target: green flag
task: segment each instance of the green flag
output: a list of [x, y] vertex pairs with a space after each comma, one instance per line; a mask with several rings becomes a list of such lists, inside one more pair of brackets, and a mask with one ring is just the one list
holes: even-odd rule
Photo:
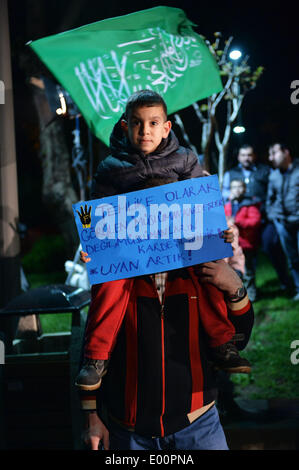
[[193, 24], [187, 18], [183, 10], [175, 8], [162, 6], [118, 17], [104, 20], [35, 41], [30, 43], [31, 47], [71, 96], [94, 134], [108, 145], [111, 131], [124, 110], [128, 97], [136, 91], [143, 89], [151, 89], [161, 94], [167, 103], [169, 114], [185, 108], [195, 102], [221, 90], [222, 85], [217, 64], [201, 37], [192, 30]]

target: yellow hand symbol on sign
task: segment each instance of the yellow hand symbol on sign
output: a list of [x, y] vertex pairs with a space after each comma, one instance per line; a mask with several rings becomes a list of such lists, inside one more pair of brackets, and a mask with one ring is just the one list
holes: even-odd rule
[[83, 211], [83, 207], [80, 208], [81, 212], [77, 211], [76, 211], [78, 214], [80, 218], [83, 228], [90, 228], [91, 226], [91, 205], [87, 211], [87, 206], [86, 204], [84, 209]]

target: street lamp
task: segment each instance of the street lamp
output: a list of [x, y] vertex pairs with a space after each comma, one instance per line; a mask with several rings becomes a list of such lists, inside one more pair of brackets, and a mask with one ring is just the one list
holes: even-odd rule
[[66, 101], [64, 96], [62, 92], [59, 92], [59, 98], [61, 106], [60, 108], [56, 109], [56, 114], [61, 115], [65, 115], [67, 111]]
[[241, 58], [242, 54], [240, 50], [236, 49], [232, 50], [229, 54], [229, 58], [235, 61]]
[[233, 132], [237, 134], [240, 134], [245, 132], [245, 127], [243, 126], [238, 125], [233, 128]]

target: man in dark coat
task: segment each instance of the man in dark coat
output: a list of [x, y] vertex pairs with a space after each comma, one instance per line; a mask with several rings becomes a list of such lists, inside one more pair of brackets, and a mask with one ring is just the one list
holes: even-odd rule
[[[112, 345], [108, 359], [87, 357], [75, 384], [81, 389], [83, 408], [87, 414], [87, 441], [96, 449], [101, 440], [108, 450], [110, 437], [110, 449], [228, 449], [215, 405], [216, 391], [214, 375], [208, 360], [206, 340], [201, 322], [203, 314], [212, 317], [211, 305], [214, 301], [220, 314], [220, 306], [229, 309], [236, 333], [242, 337], [238, 349], [243, 349], [248, 342], [253, 322], [253, 310], [241, 280], [224, 260], [198, 265], [199, 273], [193, 276], [193, 271], [183, 269], [178, 272], [156, 274], [153, 278], [140, 276], [127, 282], [120, 281], [120, 294], [118, 298], [117, 280], [97, 286], [92, 301], [96, 314], [105, 320], [115, 313], [119, 321], [112, 323], [117, 331], [112, 331]], [[92, 196], [96, 198], [132, 191], [141, 187], [147, 180], [158, 178], [166, 183], [204, 175], [196, 156], [188, 149], [181, 147], [171, 130], [163, 100], [149, 91], [137, 93], [128, 103], [125, 116], [115, 127], [111, 137], [111, 155], [101, 163], [94, 181]], [[238, 351], [233, 339], [217, 353], [226, 359], [227, 355], [238, 357]], [[108, 415], [108, 429], [101, 417], [101, 404], [105, 404]], [[89, 381], [93, 371], [101, 380], [91, 387]], [[212, 299], [207, 294], [212, 288], [213, 292]], [[108, 333], [103, 326], [101, 333]], [[94, 397], [96, 389], [100, 394]], [[103, 386], [99, 388], [103, 376]]]
[[294, 300], [299, 300], [299, 161], [294, 159], [291, 154], [289, 147], [281, 143], [275, 143], [269, 147], [269, 160], [275, 169], [270, 176], [267, 197], [266, 206], [267, 216], [274, 224], [279, 235], [281, 244], [286, 256], [294, 283], [296, 291]]

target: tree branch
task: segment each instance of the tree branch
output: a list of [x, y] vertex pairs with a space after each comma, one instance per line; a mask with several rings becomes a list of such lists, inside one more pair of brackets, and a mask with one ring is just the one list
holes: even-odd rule
[[195, 111], [198, 118], [202, 123], [206, 123], [207, 122], [207, 118], [205, 118], [201, 112], [197, 102], [194, 102], [196, 103], [192, 103], [194, 104], [192, 105]]
[[212, 105], [211, 110], [211, 114], [215, 115], [216, 109], [216, 108], [223, 97], [227, 92], [230, 87], [234, 77], [233, 73], [231, 73], [224, 87], [220, 93], [219, 93], [217, 98]]
[[182, 121], [180, 117], [176, 112], [174, 116], [176, 122], [179, 126], [180, 127], [183, 134], [183, 136], [186, 142], [196, 155], [198, 154], [196, 147], [192, 144], [190, 140], [188, 135], [187, 134]]
[[233, 39], [233, 36], [231, 36], [227, 41], [227, 42], [224, 48], [223, 54], [219, 62], [219, 66], [224, 65], [222, 64], [226, 63], [226, 59], [229, 48]]

